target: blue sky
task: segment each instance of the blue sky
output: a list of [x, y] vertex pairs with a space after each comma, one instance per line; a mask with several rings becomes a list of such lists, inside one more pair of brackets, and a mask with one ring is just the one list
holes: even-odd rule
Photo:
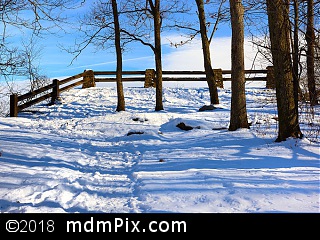
[[[52, 35], [40, 40], [39, 44], [42, 48], [41, 68], [44, 74], [51, 78], [74, 75], [84, 71], [86, 69], [113, 71], [116, 67], [116, 56], [113, 48], [107, 50], [95, 51], [95, 46], [89, 45], [77, 59], [73, 61], [74, 56], [61, 49], [61, 45], [68, 49], [76, 40], [79, 41], [80, 39], [78, 32], [73, 30], [74, 34], [66, 34]], [[198, 36], [191, 44], [178, 48], [171, 47], [169, 41], [181, 41], [180, 33], [168, 33], [164, 32], [162, 35], [162, 44], [163, 66], [164, 70], [203, 70], [201, 42]], [[148, 68], [154, 68], [154, 57], [153, 53], [149, 47], [144, 46], [140, 43], [136, 43], [129, 46], [130, 50], [123, 53], [123, 70], [144, 70]], [[215, 66], [225, 68], [226, 62], [230, 62], [229, 52], [226, 48], [230, 49], [230, 44], [226, 38], [231, 38], [231, 30], [228, 23], [220, 26], [216, 33], [214, 42], [212, 44], [212, 61]], [[69, 16], [76, 19], [90, 9], [87, 5], [82, 8], [71, 12], [73, 15]], [[220, 52], [223, 48], [223, 56], [217, 56], [217, 52]], [[220, 61], [214, 61], [216, 55]], [[86, 4], [90, 4], [88, 1]]]
[[[115, 70], [116, 62], [115, 54], [113, 49], [102, 51], [95, 51], [94, 46], [89, 46], [77, 59], [72, 62], [74, 56], [61, 49], [60, 44], [70, 45], [78, 36], [57, 37], [51, 36], [46, 39], [42, 39], [39, 43], [42, 48], [41, 68], [44, 74], [50, 77], [60, 77], [74, 75], [84, 71], [86, 69], [111, 71]], [[181, 38], [179, 34], [170, 34], [163, 33], [162, 38], [162, 48], [163, 70], [203, 70], [203, 65], [201, 43], [199, 36], [190, 43], [178, 48], [171, 47], [168, 39], [172, 40]], [[227, 25], [218, 30], [211, 44], [211, 54], [212, 64], [214, 68], [231, 69], [231, 30]], [[123, 53], [123, 70], [144, 70], [148, 68], [154, 68], [154, 55], [150, 48], [137, 43], [130, 47], [129, 51]], [[246, 51], [245, 61], [246, 68], [250, 68], [255, 55], [255, 49], [253, 49], [247, 38], [245, 47]], [[258, 64], [257, 68], [261, 67]]]
[[[102, 51], [95, 51], [94, 46], [89, 46], [76, 60], [72, 61], [75, 56], [61, 49], [61, 45], [67, 48], [71, 46], [75, 40], [79, 40], [79, 34], [75, 30], [73, 34], [69, 34], [59, 33], [58, 35], [48, 34], [37, 40], [37, 47], [42, 50], [39, 59], [39, 66], [41, 73], [51, 78], [59, 78], [74, 75], [82, 72], [87, 69], [111, 71], [115, 70], [116, 60], [114, 49]], [[168, 33], [164, 32], [162, 35], [162, 48], [163, 70], [203, 70], [203, 65], [201, 43], [199, 36], [190, 43], [182, 47], [176, 48], [170, 46], [170, 41], [179, 40], [181, 39], [180, 33]], [[231, 31], [229, 23], [220, 24], [211, 45], [211, 54], [212, 64], [214, 68], [231, 69]], [[123, 70], [144, 70], [148, 68], [154, 68], [154, 58], [153, 53], [149, 47], [143, 46], [140, 42], [130, 46], [130, 50], [123, 53]], [[245, 59], [246, 68], [250, 68], [255, 55], [255, 49], [252, 48], [248, 38], [245, 45], [246, 53]], [[77, 10], [76, 15], [83, 14], [84, 8]], [[257, 68], [265, 67], [258, 64]]]

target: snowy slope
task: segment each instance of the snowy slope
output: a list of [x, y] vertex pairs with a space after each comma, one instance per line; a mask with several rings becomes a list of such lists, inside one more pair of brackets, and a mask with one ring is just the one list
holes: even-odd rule
[[[320, 124], [319, 108], [314, 116], [306, 114], [301, 118], [301, 126], [307, 137], [301, 140], [290, 139], [281, 143], [274, 143], [277, 133], [275, 91], [265, 89], [263, 85], [247, 84], [247, 105], [249, 118], [252, 123], [251, 130], [243, 129], [233, 132], [228, 131], [231, 92], [229, 87], [219, 90], [220, 103], [215, 110], [203, 112], [198, 111], [201, 106], [208, 104], [209, 96], [207, 87], [187, 87], [179, 85], [164, 88], [164, 111], [155, 112], [155, 89], [125, 85], [126, 112], [115, 112], [117, 98], [115, 86], [99, 86], [88, 89], [75, 89], [62, 93], [62, 103], [48, 107], [44, 103], [29, 109], [35, 111], [20, 113], [18, 118], [0, 118], [0, 212], [75, 212], [132, 213], [173, 212], [177, 213], [214, 212], [239, 212], [243, 213], [258, 212], [320, 212], [319, 203], [319, 181], [320, 175], [318, 130], [313, 127]], [[193, 127], [191, 131], [183, 131], [175, 126], [181, 122]]]

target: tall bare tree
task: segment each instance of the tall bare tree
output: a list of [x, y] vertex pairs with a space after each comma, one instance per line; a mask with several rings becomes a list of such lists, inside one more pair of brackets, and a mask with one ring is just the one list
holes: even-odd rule
[[315, 41], [314, 20], [314, 1], [312, 0], [307, 0], [307, 29], [306, 33], [307, 51], [307, 72], [308, 86], [309, 96], [310, 106], [314, 106], [318, 104], [316, 91], [315, 76]]
[[[128, 10], [127, 12], [129, 15], [130, 25], [134, 27], [129, 30], [123, 30], [127, 35], [128, 38], [141, 43], [146, 46], [150, 47], [154, 54], [155, 59], [156, 75], [156, 81], [155, 79], [156, 87], [156, 102], [155, 111], [159, 111], [164, 110], [163, 104], [162, 73], [162, 59], [161, 36], [161, 32], [163, 19], [163, 15], [161, 11], [160, 4], [160, 0], [142, 0], [138, 1], [136, 0], [134, 1], [129, 1], [130, 9], [134, 9], [132, 11]], [[146, 31], [151, 33], [153, 30], [153, 41], [145, 38], [146, 34]]]
[[119, 22], [118, 13], [117, 1], [115, 0], [111, 0], [113, 13], [114, 23], [115, 44], [117, 60], [116, 74], [117, 90], [117, 99], [118, 97], [117, 107], [116, 111], [125, 111], [125, 103], [123, 87], [122, 80], [122, 56], [121, 41], [120, 26]]
[[156, 104], [155, 111], [160, 111], [164, 109], [163, 105], [162, 96], [162, 63], [161, 42], [161, 29], [162, 19], [160, 9], [160, 0], [154, 0], [154, 3], [152, 0], [148, 0], [148, 1], [154, 21], [154, 37], [155, 41], [154, 48], [155, 59], [156, 71]]
[[243, 23], [244, 15], [244, 9], [241, 0], [230, 0], [230, 11], [231, 17], [232, 35], [231, 58], [232, 63], [231, 66], [231, 86], [232, 90], [231, 107], [230, 121], [229, 130], [232, 131], [236, 130], [240, 128], [249, 128], [247, 116], [246, 101], [245, 89], [244, 54], [244, 21]]
[[110, 49], [110, 46], [114, 47], [116, 52], [116, 73], [117, 95], [117, 106], [116, 111], [125, 111], [125, 99], [123, 90], [122, 75], [122, 50], [125, 44], [120, 40], [122, 40], [119, 16], [122, 16], [124, 7], [120, 5], [120, 11], [117, 0], [98, 0], [92, 4], [90, 8], [79, 21], [80, 23], [78, 27], [79, 31], [83, 34], [80, 41], [70, 48], [65, 50], [74, 55], [74, 60], [90, 45], [94, 45], [98, 51]]
[[210, 52], [210, 43], [207, 34], [206, 20], [205, 13], [204, 4], [203, 0], [196, 0], [196, 4], [198, 9], [198, 15], [199, 19], [200, 29], [202, 44], [203, 56], [204, 62], [204, 66], [206, 77], [207, 83], [209, 88], [210, 98], [210, 103], [213, 104], [218, 104], [219, 100], [217, 86], [214, 76], [214, 73], [212, 68]]
[[150, 47], [155, 56], [156, 78], [155, 82], [156, 84], [156, 104], [155, 111], [160, 111], [164, 109], [163, 105], [162, 72], [162, 59], [161, 36], [163, 29], [168, 29], [176, 28], [175, 21], [175, 17], [180, 14], [186, 12], [185, 7], [185, 3], [188, 1], [180, 0], [127, 0], [127, 14], [129, 20], [126, 25], [126, 29], [121, 29], [126, 35], [127, 40], [137, 41], [146, 46]]
[[289, 0], [266, 0], [267, 6], [269, 28], [271, 45], [271, 49], [274, 67], [274, 73], [276, 81], [276, 94], [277, 98], [278, 120], [279, 127], [277, 140], [278, 142], [283, 141], [290, 137], [298, 138], [303, 136], [302, 135], [299, 124], [294, 97], [291, 54], [290, 39], [289, 3]]

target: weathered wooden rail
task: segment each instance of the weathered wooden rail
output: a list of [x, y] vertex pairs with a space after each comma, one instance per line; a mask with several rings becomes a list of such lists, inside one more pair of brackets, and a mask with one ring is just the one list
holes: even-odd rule
[[[60, 93], [68, 90], [80, 85], [84, 88], [95, 87], [97, 82], [115, 82], [116, 71], [99, 71], [87, 70], [82, 73], [60, 80], [54, 79], [52, 83], [34, 91], [22, 95], [14, 94], [10, 95], [10, 117], [17, 117], [19, 112], [27, 108], [45, 100], [51, 98], [50, 104], [54, 104], [59, 99]], [[163, 71], [163, 81], [190, 81], [194, 82], [201, 81], [206, 81], [205, 75], [205, 71]], [[144, 71], [122, 71], [123, 76], [122, 81], [125, 82], [135, 82], [139, 81], [144, 82], [144, 87], [155, 87], [155, 77], [156, 73], [154, 69], [148, 69]], [[274, 88], [273, 67], [268, 67], [267, 69], [259, 70], [245, 70], [246, 78], [247, 81], [266, 81], [266, 88]], [[232, 80], [231, 79], [222, 75], [231, 75], [231, 70], [214, 69], [215, 80], [219, 88], [223, 88], [223, 82]], [[97, 77], [99, 76], [110, 76], [108, 77]], [[260, 74], [265, 76], [255, 76]]]
[[[205, 75], [205, 71], [162, 71], [163, 76], [162, 79], [164, 81], [190, 81], [194, 82], [201, 81], [206, 81]], [[122, 75], [131, 75], [136, 77], [123, 77], [122, 82], [129, 82], [138, 81], [145, 82], [145, 87], [150, 87], [155, 85], [155, 69], [148, 69], [145, 71], [124, 71]], [[268, 67], [267, 69], [257, 70], [245, 70], [246, 81], [266, 81], [267, 88], [274, 88], [273, 71], [273, 67]], [[214, 69], [214, 73], [216, 83], [218, 87], [223, 88], [223, 82], [232, 80], [230, 77], [225, 77], [222, 75], [231, 75], [231, 70]], [[113, 77], [95, 77], [95, 82], [114, 82], [116, 71], [95, 71], [94, 74], [96, 76], [108, 76], [113, 75]], [[257, 75], [263, 75], [265, 76], [256, 76]]]
[[[18, 94], [12, 94], [10, 97], [10, 117], [17, 117], [18, 113], [27, 108], [43, 101], [47, 99], [51, 98], [50, 104], [54, 104], [59, 98], [60, 93], [68, 90], [77, 86], [84, 84], [88, 79], [89, 72], [83, 72], [85, 73], [78, 74], [74, 76], [61, 80], [54, 79], [52, 83], [48, 85], [31, 92], [18, 96]], [[65, 85], [71, 82], [80, 78], [82, 77], [82, 80], [73, 83], [68, 85]], [[46, 92], [52, 90], [48, 93]]]

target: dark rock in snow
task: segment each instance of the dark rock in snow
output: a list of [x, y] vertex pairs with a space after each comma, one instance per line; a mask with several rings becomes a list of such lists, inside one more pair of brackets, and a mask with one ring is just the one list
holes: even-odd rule
[[133, 135], [136, 134], [140, 135], [145, 133], [142, 131], [131, 131], [127, 133], [127, 136]]
[[191, 126], [189, 126], [182, 122], [181, 122], [175, 126], [179, 128], [182, 130], [188, 131], [193, 129], [193, 127]]
[[211, 105], [206, 105], [202, 106], [199, 110], [200, 111], [204, 111], [213, 110], [217, 109], [215, 106]]

